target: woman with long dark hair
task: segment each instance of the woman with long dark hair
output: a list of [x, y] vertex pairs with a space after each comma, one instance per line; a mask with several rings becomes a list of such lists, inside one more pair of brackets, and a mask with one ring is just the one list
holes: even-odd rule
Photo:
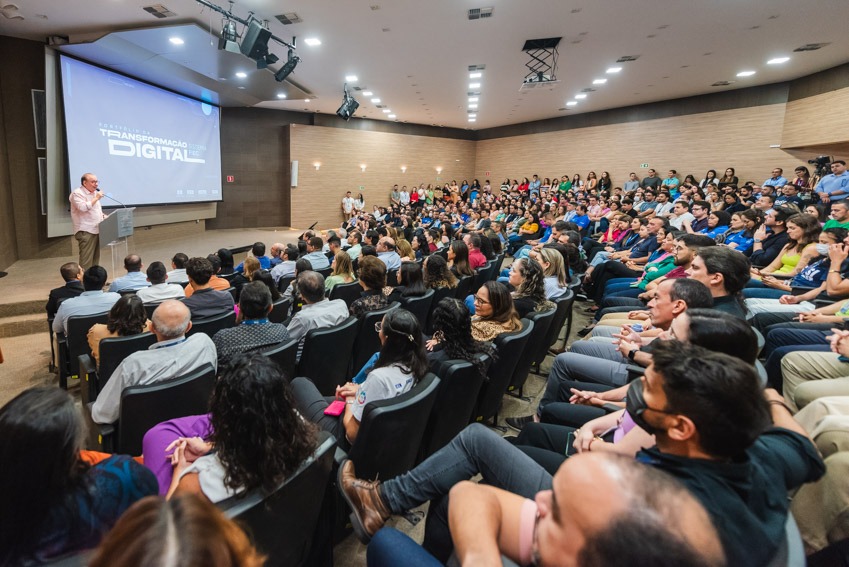
[[168, 497], [183, 491], [201, 493], [211, 502], [219, 502], [233, 495], [260, 487], [271, 491], [296, 470], [315, 448], [316, 438], [314, 427], [302, 420], [295, 410], [287, 379], [272, 360], [262, 355], [240, 353], [232, 356], [216, 382], [210, 402], [210, 414], [175, 419], [161, 423], [149, 430], [143, 440], [145, 463], [157, 476], [160, 492]]
[[469, 263], [469, 250], [466, 244], [461, 240], [456, 240], [451, 242], [448, 252], [448, 259], [451, 272], [458, 278], [475, 274]]
[[403, 262], [397, 272], [397, 285], [389, 295], [388, 300], [390, 302], [409, 297], [422, 297], [428, 290], [424, 283], [422, 266], [415, 262]]
[[429, 255], [431, 251], [427, 238], [423, 232], [421, 232], [414, 235], [411, 244], [415, 254], [416, 260], [420, 260]]
[[336, 388], [336, 399], [346, 402], [344, 412], [338, 416], [324, 414], [330, 403], [309, 379], [298, 377], [291, 383], [299, 413], [306, 419], [315, 423], [321, 428], [333, 434], [342, 446], [347, 446], [356, 439], [365, 406], [368, 403], [398, 396], [408, 391], [429, 372], [420, 326], [417, 318], [406, 309], [395, 309], [388, 312], [381, 321], [374, 325], [382, 346], [374, 366], [361, 384], [347, 383]]
[[445, 287], [452, 288], [456, 288], [458, 281], [456, 277], [449, 268], [446, 260], [440, 255], [435, 254], [427, 257], [423, 263], [423, 271], [425, 286], [429, 289], [437, 289]]
[[520, 318], [525, 317], [528, 313], [548, 311], [554, 308], [554, 303], [548, 300], [546, 296], [546, 286], [545, 275], [542, 267], [536, 260], [529, 258], [525, 258], [514, 261], [511, 266], [509, 274], [509, 283], [515, 289], [512, 293], [515, 308]]
[[279, 300], [281, 295], [270, 272], [264, 269], [260, 269], [252, 273], [251, 280], [254, 282], [259, 281], [265, 284], [268, 288], [272, 297], [272, 302]]
[[485, 341], [491, 341], [500, 334], [518, 331], [522, 326], [514, 305], [511, 294], [505, 285], [496, 281], [488, 281], [474, 294], [475, 315], [472, 321], [472, 335], [476, 340]]
[[0, 558], [0, 565], [22, 565], [41, 562], [72, 552], [95, 547], [126, 509], [137, 500], [157, 493], [156, 480], [151, 472], [128, 456], [81, 452], [85, 433], [84, 424], [72, 397], [64, 390], [54, 387], [39, 387], [24, 391], [0, 409]]
[[454, 298], [443, 298], [433, 310], [433, 338], [426, 343], [428, 352], [427, 356], [432, 369], [438, 363], [449, 360], [463, 360], [474, 363], [482, 371], [484, 365], [478, 356], [482, 354], [492, 357], [494, 353], [494, 349], [490, 343], [477, 340], [472, 336], [472, 324], [471, 313], [463, 302]]
[[140, 334], [146, 331], [149, 323], [142, 299], [135, 295], [127, 295], [120, 298], [109, 311], [106, 324], [99, 323], [92, 326], [87, 335], [89, 345], [95, 362], [99, 367], [99, 349], [100, 341], [106, 338], [129, 336]]
[[221, 269], [218, 275], [228, 275], [234, 273], [234, 261], [232, 252], [229, 249], [223, 248], [218, 250], [216, 254], [221, 262]]

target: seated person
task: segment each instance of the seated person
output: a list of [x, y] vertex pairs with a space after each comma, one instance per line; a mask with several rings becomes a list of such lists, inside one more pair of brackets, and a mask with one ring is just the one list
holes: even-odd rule
[[292, 382], [295, 404], [301, 416], [334, 435], [342, 447], [350, 446], [356, 439], [366, 403], [395, 397], [409, 391], [428, 373], [428, 365], [419, 323], [415, 316], [403, 309], [396, 309], [387, 313], [377, 326], [381, 345], [380, 354], [373, 368], [362, 384], [350, 383], [337, 387], [336, 398], [345, 401], [346, 406], [343, 414], [339, 416], [324, 415], [324, 411], [332, 401], [321, 395], [312, 381], [302, 377], [295, 378]]
[[298, 275], [297, 284], [298, 293], [303, 302], [302, 308], [292, 317], [287, 328], [290, 339], [299, 339], [297, 358], [300, 359], [306, 334], [312, 329], [332, 327], [341, 323], [349, 317], [348, 307], [342, 299], [326, 300], [324, 278], [320, 273], [310, 270], [305, 270]]
[[62, 287], [55, 288], [50, 291], [48, 301], [46, 305], [47, 319], [53, 319], [60, 303], [64, 300], [73, 297], [77, 297], [85, 291], [82, 283], [84, 271], [77, 262], [69, 262], [61, 266], [60, 272], [65, 283]]
[[[210, 287], [215, 290], [222, 291], [228, 290], [231, 286], [231, 282], [224, 278], [218, 276], [222, 271], [222, 261], [218, 254], [209, 254], [206, 258], [212, 266], [213, 274], [208, 282]], [[185, 296], [189, 297], [193, 294], [194, 288], [190, 285], [188, 285], [184, 288]]]
[[0, 408], [0, 455], [4, 455], [0, 478], [0, 565], [39, 564], [66, 554], [95, 547], [127, 508], [137, 500], [156, 493], [156, 480], [151, 472], [128, 456], [100, 454], [82, 451], [85, 426], [73, 399], [65, 390], [52, 386], [27, 389]]
[[363, 256], [358, 263], [358, 280], [363, 290], [361, 297], [355, 300], [349, 308], [350, 314], [359, 317], [369, 312], [386, 308], [389, 303], [385, 292], [387, 268], [386, 264], [376, 257], [372, 256]]
[[170, 497], [186, 492], [200, 493], [214, 504], [232, 496], [259, 488], [272, 491], [296, 471], [303, 461], [311, 455], [316, 445], [316, 427], [302, 419], [295, 410], [287, 378], [281, 374], [277, 365], [267, 357], [257, 354], [235, 354], [222, 370], [210, 398], [210, 414], [174, 419], [158, 424], [146, 433], [143, 443], [145, 465], [153, 471], [158, 480], [160, 493]]
[[147, 350], [133, 353], [121, 362], [99, 393], [91, 409], [92, 420], [96, 423], [105, 424], [114, 423], [119, 417], [120, 402], [123, 389], [130, 386], [150, 384], [179, 377], [189, 373], [208, 363], [215, 369], [217, 368], [217, 355], [212, 341], [205, 333], [198, 333], [186, 338], [185, 334], [191, 327], [190, 312], [183, 302], [175, 300], [165, 300], [154, 312], [148, 329], [155, 335], [158, 341]]
[[189, 279], [189, 285], [194, 292], [183, 302], [190, 310], [192, 318], [198, 319], [216, 316], [233, 310], [235, 304], [232, 295], [226, 291], [220, 291], [213, 288], [210, 282], [213, 275], [213, 265], [207, 258], [195, 257], [189, 259], [186, 263], [186, 268]]
[[752, 269], [752, 277], [756, 280], [768, 275], [785, 278], [789, 278], [798, 274], [817, 254], [816, 247], [821, 229], [817, 218], [807, 214], [797, 214], [786, 219], [787, 242], [772, 262], [765, 267]]
[[532, 258], [515, 260], [510, 269], [509, 282], [514, 290], [512, 294], [514, 306], [520, 319], [532, 312], [545, 312], [555, 308], [555, 304], [547, 299], [545, 275], [542, 266]]
[[153, 497], [144, 498], [127, 511], [104, 540], [89, 563], [90, 567], [111, 567], [117, 565], [124, 567], [141, 567], [149, 565], [172, 565], [178, 556], [181, 565], [215, 565], [219, 567], [262, 567], [266, 559], [254, 548], [246, 534], [237, 523], [226, 518], [224, 514], [213, 505], [198, 496], [186, 494], [170, 500]]
[[493, 359], [496, 350], [490, 343], [476, 340], [472, 337], [471, 316], [465, 304], [454, 298], [443, 298], [432, 311], [433, 329], [433, 336], [426, 344], [428, 360], [431, 368], [435, 369], [439, 363], [447, 361], [464, 360], [479, 365], [479, 370], [483, 371], [480, 364], [480, 355], [486, 355]]
[[110, 310], [106, 324], [99, 323], [92, 326], [87, 335], [89, 346], [95, 363], [99, 368], [99, 351], [100, 341], [107, 338], [136, 335], [147, 331], [150, 322], [147, 318], [147, 314], [141, 299], [134, 295], [120, 297]]
[[288, 331], [285, 325], [269, 322], [268, 317], [273, 308], [272, 295], [267, 286], [262, 281], [256, 281], [248, 284], [244, 287], [240, 296], [239, 311], [236, 327], [218, 330], [212, 338], [217, 352], [219, 363], [223, 365], [232, 356], [238, 353], [257, 351], [284, 343], [289, 339]]
[[143, 266], [142, 260], [139, 255], [131, 254], [124, 258], [124, 268], [128, 271], [126, 275], [114, 280], [109, 288], [109, 292], [130, 291], [137, 290], [146, 287], [150, 285], [145, 274], [141, 270]]
[[[251, 254], [259, 263], [261, 268], [267, 270], [271, 268], [271, 259], [265, 255], [266, 251], [266, 247], [264, 243], [259, 241], [254, 243], [251, 249]], [[244, 263], [240, 263], [234, 270], [237, 273], [244, 273]]]
[[167, 282], [168, 277], [163, 262], [156, 261], [151, 263], [146, 270], [147, 280], [150, 284], [150, 286], [138, 290], [136, 294], [144, 303], [150, 303], [159, 302], [169, 299], [180, 299], [185, 297], [185, 292], [182, 286], [177, 284], [171, 284]]
[[505, 285], [496, 281], [487, 281], [479, 288], [474, 297], [475, 315], [472, 319], [472, 335], [475, 340], [489, 342], [493, 341], [499, 334], [515, 332], [522, 329], [522, 325], [514, 306], [512, 296]]
[[57, 310], [52, 325], [53, 332], [57, 334], [68, 334], [67, 319], [74, 316], [92, 315], [107, 312], [120, 298], [120, 294], [113, 292], [104, 292], [103, 288], [107, 279], [107, 272], [103, 267], [95, 265], [86, 270], [83, 276], [83, 286], [85, 291], [77, 297], [73, 297], [63, 300]]
[[174, 283], [188, 283], [188, 279], [185, 268], [185, 263], [188, 259], [188, 256], [184, 253], [180, 252], [175, 254], [172, 259], [172, 269], [167, 274], [169, 280]]

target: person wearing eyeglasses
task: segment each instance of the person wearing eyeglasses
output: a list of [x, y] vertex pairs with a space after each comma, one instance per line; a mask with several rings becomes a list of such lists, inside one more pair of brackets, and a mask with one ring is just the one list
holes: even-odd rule
[[311, 380], [302, 377], [296, 378], [291, 383], [296, 406], [302, 416], [332, 434], [346, 449], [356, 440], [365, 405], [372, 402], [390, 398], [406, 393], [428, 373], [428, 363], [418, 319], [406, 309], [395, 309], [386, 314], [382, 320], [374, 325], [382, 346], [375, 365], [360, 385], [350, 382], [336, 388], [335, 399], [345, 402], [345, 410], [340, 416], [326, 415], [325, 411], [334, 399], [323, 397]]
[[514, 332], [520, 330], [522, 326], [514, 305], [512, 296], [506, 286], [499, 282], [488, 281], [474, 294], [475, 315], [472, 320], [472, 335], [475, 340], [482, 341], [493, 341], [499, 334]]

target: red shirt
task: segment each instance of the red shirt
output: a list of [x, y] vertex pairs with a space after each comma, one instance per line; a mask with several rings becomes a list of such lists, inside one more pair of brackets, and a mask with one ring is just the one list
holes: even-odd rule
[[477, 270], [479, 267], [484, 266], [487, 262], [485, 256], [481, 253], [479, 249], [469, 249], [469, 262], [470, 266], [473, 270]]

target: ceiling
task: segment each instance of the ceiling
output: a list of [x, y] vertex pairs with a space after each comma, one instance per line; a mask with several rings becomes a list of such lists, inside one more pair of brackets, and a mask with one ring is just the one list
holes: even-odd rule
[[[252, 106], [333, 114], [340, 105], [346, 75], [357, 75], [357, 81], [348, 84], [372, 91], [400, 122], [479, 129], [790, 80], [849, 62], [849, 35], [846, 31], [846, 0], [715, 0], [696, 2], [677, 0], [427, 0], [238, 0], [231, 10], [243, 19], [252, 11], [260, 20], [269, 19], [272, 34], [288, 41], [295, 36], [301, 62], [287, 82], [279, 85], [268, 71], [257, 70], [248, 58], [215, 49], [222, 17], [192, 0], [0, 0], [0, 34], [43, 41], [50, 36], [66, 36], [71, 44], [61, 48], [80, 57], [196, 97], [203, 91], [222, 106]], [[558, 82], [520, 91], [530, 57], [522, 48], [527, 39], [562, 37], [555, 75]], [[352, 90], [361, 105], [355, 116], [391, 121], [367, 96]], [[476, 122], [468, 122], [470, 82], [480, 82]], [[176, 15], [160, 19], [141, 9], [158, 1]], [[490, 18], [468, 20], [469, 8], [494, 8]], [[283, 26], [274, 16], [295, 12], [302, 22]], [[481, 79], [469, 79], [469, 65], [485, 65]], [[565, 104], [586, 88], [597, 89], [571, 107]], [[793, 52], [802, 45], [828, 43], [816, 51]], [[286, 49], [271, 42], [270, 49], [284, 61]], [[177, 33], [186, 41], [181, 47], [167, 41]], [[790, 57], [785, 64], [767, 65], [768, 59]], [[320, 38], [321, 46], [310, 47], [303, 42], [308, 38]], [[636, 55], [636, 61], [616, 64], [617, 58]], [[249, 74], [244, 80], [234, 77], [237, 70]], [[756, 74], [739, 78], [736, 73], [749, 70]], [[622, 68], [617, 74], [605, 74], [613, 66]], [[732, 81], [728, 86], [710, 86], [718, 81]], [[606, 84], [593, 85], [594, 80], [607, 78]]]

